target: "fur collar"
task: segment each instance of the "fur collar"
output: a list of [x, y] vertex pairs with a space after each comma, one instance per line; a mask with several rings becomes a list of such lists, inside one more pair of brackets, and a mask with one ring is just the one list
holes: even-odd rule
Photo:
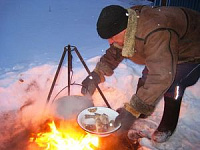
[[128, 11], [128, 16], [129, 14], [127, 27], [124, 40], [124, 45], [122, 49], [122, 56], [127, 57], [133, 57], [135, 50], [134, 51], [135, 43], [135, 36], [137, 25], [137, 15], [135, 11], [131, 9], [127, 9]]

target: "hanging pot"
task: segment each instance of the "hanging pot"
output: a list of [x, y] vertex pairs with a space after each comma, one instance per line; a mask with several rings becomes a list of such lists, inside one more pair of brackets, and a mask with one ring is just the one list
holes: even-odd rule
[[93, 101], [91, 97], [87, 96], [72, 95], [70, 96], [65, 96], [60, 98], [56, 100], [55, 101], [52, 105], [53, 111], [55, 117], [67, 120], [70, 119], [76, 119], [79, 113], [85, 109], [89, 107], [93, 107], [94, 106]]

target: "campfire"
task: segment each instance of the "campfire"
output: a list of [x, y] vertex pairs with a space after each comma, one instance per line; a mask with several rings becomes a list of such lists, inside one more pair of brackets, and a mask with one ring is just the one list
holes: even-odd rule
[[29, 141], [31, 144], [32, 149], [34, 149], [38, 147], [37, 149], [54, 150], [64, 150], [62, 149], [69, 150], [94, 150], [98, 149], [99, 143], [99, 139], [97, 136], [90, 134], [87, 133], [80, 128], [75, 121], [65, 121], [57, 122], [52, 120], [50, 121], [46, 121], [41, 127], [40, 131], [37, 133], [32, 133]]
[[[66, 52], [68, 52], [68, 85], [59, 92], [52, 101], [55, 106], [54, 110], [58, 116], [62, 116], [65, 120], [54, 121], [56, 120], [46, 121], [37, 132], [32, 133], [30, 139], [29, 137], [29, 142], [31, 146], [30, 150], [44, 150], [42, 149], [49, 150], [111, 150], [115, 149], [122, 150], [135, 150], [131, 145], [127, 139], [127, 135], [118, 137], [118, 135], [114, 135], [110, 134], [106, 135], [108, 137], [101, 137], [101, 138], [94, 134], [94, 132], [86, 133], [87, 130], [85, 131], [79, 126], [75, 120], [71, 121], [68, 120], [69, 117], [79, 114], [83, 110], [89, 107], [92, 107], [93, 105], [92, 101], [88, 99], [87, 96], [85, 100], [82, 95], [81, 97], [76, 95], [72, 96], [70, 94], [70, 86], [72, 85], [70, 75], [71, 77], [72, 63], [72, 56], [70, 52], [75, 51], [81, 62], [85, 68], [88, 74], [91, 75], [91, 73], [88, 68], [79, 52], [75, 46], [68, 45], [64, 47], [63, 55], [62, 56], [49, 92], [47, 99], [47, 104], [49, 103], [51, 96], [53, 90], [63, 62]], [[68, 86], [68, 96], [61, 97], [54, 102], [55, 98]], [[96, 83], [96, 87], [103, 99], [109, 109], [111, 108], [109, 104], [98, 85]], [[110, 119], [102, 119], [103, 120], [107, 120], [113, 122], [115, 118]], [[101, 114], [101, 118], [103, 115], [107, 117], [107, 114]], [[106, 128], [108, 124], [103, 123]], [[111, 131], [115, 133], [115, 130]], [[88, 115], [87, 113], [83, 116]], [[91, 114], [92, 113], [87, 109]], [[116, 117], [116, 113], [114, 116]]]
[[136, 145], [132, 143], [131, 143], [125, 138], [120, 140], [120, 138], [114, 135], [112, 135], [105, 137], [99, 137], [96, 135], [87, 133], [82, 129], [80, 128], [76, 122], [76, 121], [72, 120], [68, 121], [49, 120], [42, 124], [37, 132], [32, 133], [29, 139], [29, 146], [28, 150], [36, 150], [34, 149], [41, 150], [112, 150], [117, 148], [119, 150], [137, 150], [139, 147], [138, 142]]

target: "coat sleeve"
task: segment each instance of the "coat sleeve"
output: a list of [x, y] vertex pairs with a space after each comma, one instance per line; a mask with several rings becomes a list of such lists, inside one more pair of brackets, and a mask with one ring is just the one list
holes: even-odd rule
[[114, 72], [114, 70], [119, 64], [123, 59], [124, 58], [121, 54], [121, 50], [117, 48], [112, 45], [109, 45], [111, 46], [107, 49], [105, 54], [101, 57], [99, 62], [97, 64], [94, 70], [99, 75], [101, 79], [101, 82], [104, 82], [105, 80], [104, 75], [107, 76], [111, 76]]
[[178, 38], [176, 34], [173, 31], [169, 30], [165, 30], [163, 31], [158, 31], [150, 35], [146, 41], [144, 48], [146, 59], [145, 63], [148, 70], [147, 78], [146, 79], [144, 85], [139, 88], [137, 92], [131, 99], [130, 103], [135, 110], [141, 113], [146, 115], [150, 115], [153, 112], [156, 105], [161, 97], [165, 93], [172, 83], [174, 79], [176, 72], [177, 58], [178, 54], [177, 50]]

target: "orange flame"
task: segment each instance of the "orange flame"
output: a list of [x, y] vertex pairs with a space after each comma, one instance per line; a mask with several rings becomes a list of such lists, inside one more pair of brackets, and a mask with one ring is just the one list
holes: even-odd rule
[[40, 147], [45, 149], [46, 150], [89, 150], [93, 150], [97, 148], [99, 144], [99, 138], [96, 136], [90, 134], [86, 134], [82, 132], [81, 133], [81, 129], [78, 129], [71, 126], [73, 125], [69, 125], [63, 129], [57, 129], [55, 124], [53, 120], [50, 124], [49, 122], [48, 124], [50, 128], [50, 132], [41, 133], [37, 133], [36, 136], [37, 137], [32, 137], [30, 138], [30, 142], [34, 142]]

